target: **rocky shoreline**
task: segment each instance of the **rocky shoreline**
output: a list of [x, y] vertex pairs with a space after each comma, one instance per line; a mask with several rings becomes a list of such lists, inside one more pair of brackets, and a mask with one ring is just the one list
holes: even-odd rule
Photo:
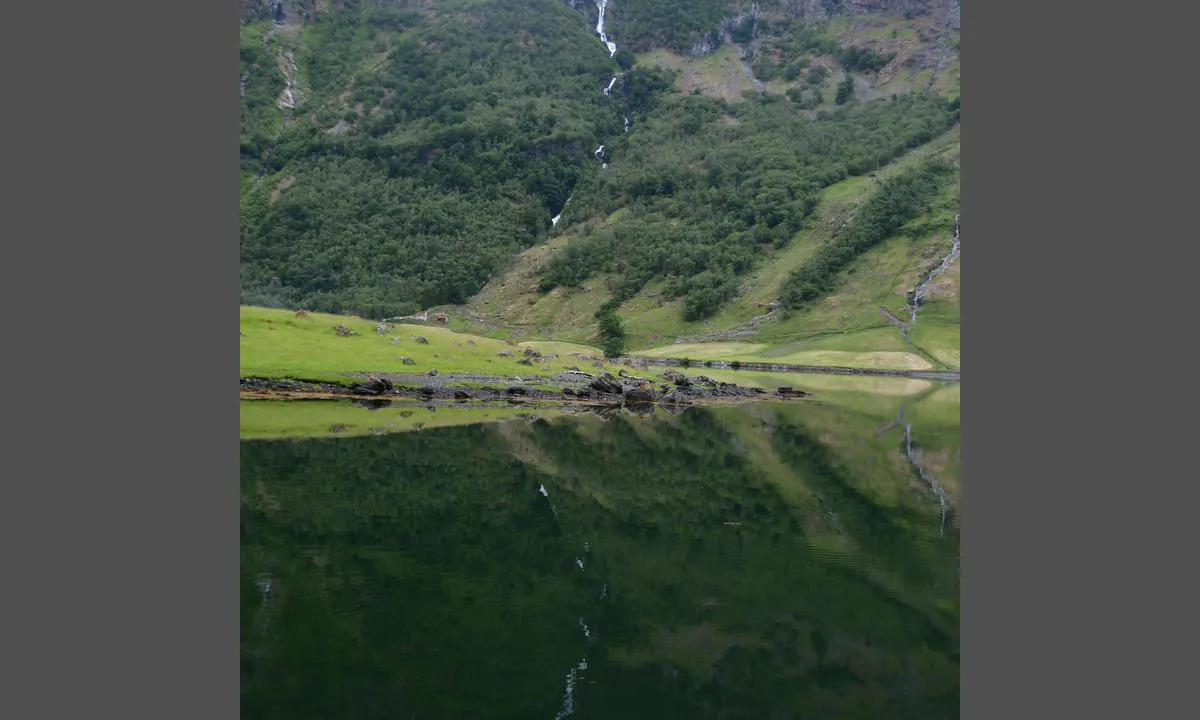
[[285, 379], [241, 378], [240, 389], [242, 397], [262, 397], [378, 399], [403, 398], [465, 402], [476, 400], [521, 402], [530, 401], [552, 401], [611, 406], [681, 406], [715, 400], [802, 398], [811, 394], [788, 387], [780, 387], [773, 393], [758, 387], [747, 387], [719, 381], [702, 375], [690, 376], [671, 370], [656, 378], [640, 377], [620, 370], [616, 376], [610, 373], [595, 374], [579, 371], [568, 371], [552, 377], [519, 378], [467, 375], [372, 375], [342, 383]]

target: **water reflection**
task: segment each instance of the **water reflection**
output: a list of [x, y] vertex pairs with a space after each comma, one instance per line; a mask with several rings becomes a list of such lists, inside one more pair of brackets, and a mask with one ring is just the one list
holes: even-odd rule
[[242, 613], [243, 716], [249, 718], [563, 718], [950, 718], [958, 715], [958, 636], [957, 425], [908, 409], [913, 447], [940, 482], [950, 509], [942, 534], [940, 498], [914, 473], [900, 432], [881, 432], [879, 415], [822, 405], [763, 405], [691, 409], [679, 415], [529, 418], [388, 435], [242, 444]]

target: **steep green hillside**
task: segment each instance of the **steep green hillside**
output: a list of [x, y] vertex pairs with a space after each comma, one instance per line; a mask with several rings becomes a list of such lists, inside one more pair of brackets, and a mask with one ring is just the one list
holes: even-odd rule
[[[956, 163], [959, 142], [957, 128], [869, 177], [849, 178], [823, 191], [813, 217], [791, 242], [741, 279], [734, 298], [709, 319], [687, 321], [685, 300], [665, 296], [662, 281], [651, 282], [621, 306], [629, 350], [656, 348], [647, 355], [767, 362], [917, 369], [939, 366], [958, 367], [959, 259], [931, 283], [908, 343], [885, 311], [911, 325], [910, 293], [951, 250], [958, 193], [956, 178], [944, 182], [923, 213], [906, 223], [828, 278], [830, 288], [817, 300], [788, 309], [780, 303], [781, 292], [795, 272], [854, 226], [857, 211], [880, 192], [890, 178], [913, 172], [931, 160]], [[474, 332], [503, 333], [520, 337], [550, 336], [596, 343], [595, 312], [612, 296], [607, 287], [619, 281], [616, 276], [591, 278], [578, 287], [541, 294], [530, 283], [553, 254], [568, 243], [565, 235], [525, 253], [509, 272], [491, 282], [460, 314]]]
[[[478, 311], [489, 292], [471, 306], [483, 326], [506, 325], [532, 308], [542, 314], [530, 327], [574, 339], [591, 338], [597, 307], [611, 297], [635, 346], [724, 317], [763, 273], [781, 273], [775, 258], [795, 252], [797, 240], [818, 231], [829, 195], [936, 138], [957, 122], [957, 82], [943, 56], [956, 57], [953, 5], [939, 0], [893, 3], [871, 0], [832, 2], [653, 1], [606, 4], [605, 31], [618, 48], [612, 55], [597, 36], [597, 5], [579, 0], [401, 0], [267, 3], [245, 0], [242, 35], [242, 302], [383, 317], [436, 305], [464, 303], [508, 267], [542, 294]], [[739, 92], [687, 85], [693, 65], [743, 73]], [[608, 298], [574, 308], [561, 297], [590, 293], [600, 283]], [[637, 304], [647, 296], [676, 313], [660, 319]], [[916, 88], [910, 76], [927, 71], [935, 81]], [[523, 251], [546, 256], [535, 266], [517, 255]], [[795, 72], [805, 61], [828, 72]], [[813, 103], [818, 81], [830, 96]], [[891, 9], [891, 17], [863, 14]]]

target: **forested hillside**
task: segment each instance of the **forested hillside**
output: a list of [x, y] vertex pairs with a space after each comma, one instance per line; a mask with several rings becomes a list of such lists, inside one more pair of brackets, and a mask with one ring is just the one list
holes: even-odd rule
[[[242, 303], [385, 317], [437, 305], [465, 303], [521, 253], [560, 232], [570, 236], [529, 281], [543, 294], [604, 276], [612, 310], [652, 283], [692, 322], [713, 316], [738, 295], [743, 276], [763, 268], [813, 222], [824, 190], [848, 178], [868, 175], [943, 134], [957, 123], [957, 4], [943, 0], [612, 0], [334, 0], [243, 1], [242, 19]], [[903, 196], [879, 204], [876, 223], [792, 273], [780, 296], [795, 307], [830, 289], [823, 279], [925, 209], [957, 169], [930, 165], [922, 179], [888, 185]], [[746, 85], [740, 96], [692, 81], [726, 55]]]

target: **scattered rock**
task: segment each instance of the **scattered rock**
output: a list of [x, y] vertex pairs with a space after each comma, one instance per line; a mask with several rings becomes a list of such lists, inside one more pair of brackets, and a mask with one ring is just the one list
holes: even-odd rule
[[663, 374], [665, 378], [672, 381], [677, 387], [687, 387], [693, 384], [690, 378], [680, 373], [673, 371], [669, 371]]
[[338, 336], [343, 337], [357, 336], [360, 334], [358, 332], [354, 331], [343, 325], [340, 324], [335, 326], [335, 331]]
[[349, 429], [350, 427], [349, 425], [341, 424], [334, 424], [330, 426], [330, 433], [339, 433]]
[[792, 387], [785, 387], [787, 386], [777, 388], [776, 393], [782, 396], [789, 397], [804, 397], [810, 394], [803, 391], [793, 389]]
[[564, 387], [562, 391], [564, 395], [573, 397], [577, 394], [574, 389], [569, 387]]
[[432, 369], [426, 374], [431, 377], [435, 377], [439, 374], [437, 369]]
[[385, 334], [390, 331], [391, 327], [385, 323], [381, 323], [376, 326], [375, 331], [376, 333], [381, 335]]
[[541, 358], [544, 356], [539, 351], [533, 348], [525, 348], [523, 353], [526, 358]]
[[624, 396], [626, 404], [640, 404], [653, 403], [654, 399], [654, 395], [653, 390], [641, 388], [633, 388], [625, 392]]
[[310, 311], [302, 309], [296, 311], [295, 316], [296, 318], [307, 317], [311, 315]]
[[611, 374], [606, 373], [605, 375], [592, 381], [589, 386], [598, 392], [609, 394], [623, 394], [623, 387], [618, 383], [613, 380]]
[[530, 358], [523, 358], [517, 361], [518, 363], [524, 365], [531, 366], [534, 364]]
[[472, 396], [468, 392], [461, 390], [455, 390], [454, 395], [455, 399], [459, 400], [463, 400], [470, 399]]
[[511, 396], [523, 396], [527, 394], [527, 390], [525, 388], [517, 386], [508, 387], [506, 392]]
[[429, 397], [433, 396], [435, 393], [435, 389], [431, 387], [422, 387], [420, 391], [422, 395]]
[[372, 377], [365, 382], [355, 386], [351, 389], [353, 393], [359, 395], [380, 395], [391, 392], [394, 388], [392, 382], [385, 378], [374, 378]]
[[399, 358], [399, 359], [402, 364], [407, 365], [414, 365], [417, 363], [411, 357], [403, 356]]
[[398, 337], [395, 336], [391, 337], [391, 344], [396, 345], [394, 344], [399, 344], [402, 340]]
[[412, 336], [412, 340], [419, 344], [429, 344], [429, 341], [423, 336]]
[[496, 353], [498, 357], [507, 358], [512, 358], [512, 353], [507, 350], [503, 350]]

